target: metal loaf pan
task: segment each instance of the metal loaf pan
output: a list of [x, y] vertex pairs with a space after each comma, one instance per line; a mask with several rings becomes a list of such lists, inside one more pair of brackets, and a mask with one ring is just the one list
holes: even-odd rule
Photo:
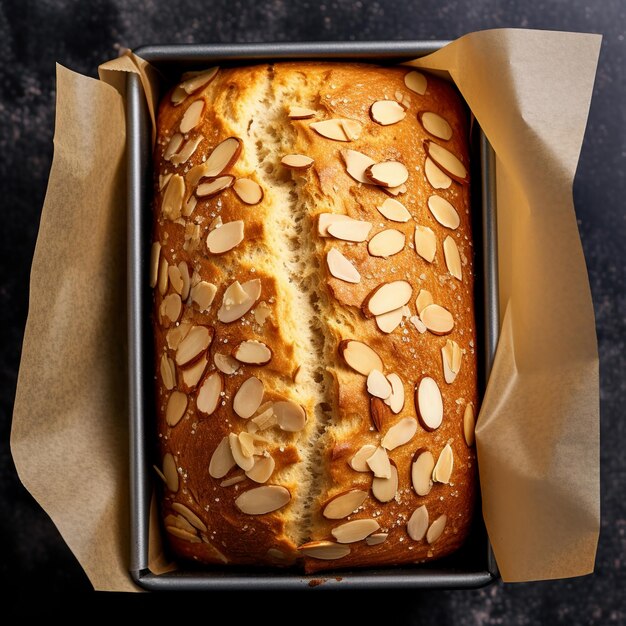
[[[157, 575], [149, 570], [148, 543], [151, 498], [154, 491], [152, 463], [155, 431], [153, 355], [148, 264], [151, 234], [151, 153], [149, 120], [140, 81], [136, 75], [129, 73], [127, 85], [128, 243], [128, 313], [130, 444], [130, 501], [131, 520], [130, 573], [137, 585], [150, 590], [300, 589], [307, 588], [361, 589], [402, 588], [477, 588], [493, 582], [499, 575], [477, 503], [475, 521], [465, 546], [453, 555], [427, 564], [391, 568], [351, 570], [312, 576], [290, 571], [263, 569], [212, 567], [199, 568], [184, 564], [176, 571]], [[228, 65], [298, 59], [351, 60], [394, 64], [428, 54], [442, 47], [447, 42], [358, 42], [178, 45], [146, 46], [134, 51], [162, 73], [164, 90], [184, 71], [213, 64]], [[478, 272], [476, 297], [479, 332], [480, 357], [483, 361], [480, 392], [484, 391], [498, 337], [497, 261], [495, 197], [495, 157], [483, 133], [474, 125], [473, 180], [474, 233]]]

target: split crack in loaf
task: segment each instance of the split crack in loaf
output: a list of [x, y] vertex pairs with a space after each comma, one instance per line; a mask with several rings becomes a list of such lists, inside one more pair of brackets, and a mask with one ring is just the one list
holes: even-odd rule
[[302, 563], [306, 571], [421, 562], [448, 554], [460, 546], [469, 530], [475, 493], [474, 415], [477, 404], [472, 242], [470, 225], [467, 111], [451, 84], [408, 68], [353, 64], [300, 62], [190, 72], [160, 103], [155, 158], [154, 230], [149, 276], [153, 290], [159, 460], [154, 469], [163, 480], [163, 523], [173, 555], [204, 563], [288, 566]]

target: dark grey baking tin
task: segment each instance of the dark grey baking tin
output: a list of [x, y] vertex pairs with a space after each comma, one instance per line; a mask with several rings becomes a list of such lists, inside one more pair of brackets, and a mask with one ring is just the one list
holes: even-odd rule
[[[128, 246], [128, 313], [130, 444], [130, 494], [131, 528], [130, 573], [136, 583], [148, 590], [211, 590], [328, 588], [333, 589], [428, 588], [477, 588], [493, 582], [498, 576], [497, 566], [481, 518], [477, 523], [463, 549], [455, 555], [429, 564], [382, 569], [338, 571], [310, 576], [289, 571], [243, 568], [225, 568], [183, 569], [158, 575], [148, 569], [148, 533], [153, 485], [152, 455], [154, 431], [152, 335], [150, 319], [151, 295], [148, 286], [148, 263], [152, 223], [150, 206], [151, 182], [151, 154], [149, 121], [141, 84], [136, 75], [129, 73], [127, 82]], [[396, 63], [432, 53], [447, 42], [405, 42], [230, 44], [145, 46], [134, 51], [162, 72], [165, 85], [186, 69], [209, 64], [232, 64], [265, 60], [312, 59], [375, 60], [381, 63]], [[488, 377], [499, 333], [495, 196], [495, 156], [484, 135], [480, 131], [480, 170], [473, 179], [481, 178], [478, 203], [482, 203], [482, 223], [474, 226], [476, 239], [482, 234], [482, 246], [476, 246], [483, 263], [483, 276], [478, 275], [479, 288], [484, 292], [484, 382]]]

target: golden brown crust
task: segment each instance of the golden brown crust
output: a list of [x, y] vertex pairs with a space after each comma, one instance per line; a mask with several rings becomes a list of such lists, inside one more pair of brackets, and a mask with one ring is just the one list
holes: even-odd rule
[[[212, 306], [203, 314], [189, 300], [182, 308], [181, 322], [212, 327], [214, 334], [204, 378], [215, 372], [214, 353], [228, 354], [242, 340], [258, 340], [270, 346], [273, 357], [267, 366], [242, 365], [234, 375], [224, 375], [224, 401], [211, 416], [200, 416], [195, 406], [197, 391], [190, 391], [186, 415], [173, 427], [167, 425], [166, 410], [169, 393], [159, 372], [163, 353], [175, 361], [176, 351], [168, 347], [166, 322], [160, 313], [164, 296], [155, 288], [155, 337], [160, 454], [173, 454], [179, 471], [178, 491], [166, 490], [162, 509], [170, 524], [169, 540], [176, 554], [209, 563], [290, 565], [298, 556], [297, 545], [304, 541], [335, 541], [332, 530], [352, 519], [375, 519], [388, 537], [382, 544], [369, 546], [364, 540], [349, 544], [350, 554], [330, 561], [305, 556], [305, 570], [418, 562], [450, 553], [462, 543], [470, 524], [475, 488], [475, 454], [463, 437], [463, 414], [467, 404], [477, 405], [472, 245], [468, 185], [453, 181], [447, 189], [434, 189], [425, 175], [426, 139], [445, 147], [468, 167], [467, 115], [457, 94], [448, 83], [428, 75], [425, 95], [417, 94], [404, 84], [409, 68], [304, 62], [221, 70], [212, 81], [174, 107], [168, 94], [160, 105], [155, 156], [155, 237], [169, 266], [185, 261], [199, 279], [217, 287]], [[208, 473], [211, 456], [225, 435], [245, 431], [249, 423], [233, 413], [232, 400], [243, 380], [255, 375], [265, 383], [264, 403], [287, 398], [304, 407], [308, 418], [306, 429], [291, 434], [274, 427], [262, 433], [270, 441], [262, 445], [277, 465], [267, 484], [283, 485], [291, 492], [291, 502], [272, 513], [256, 515], [243, 514], [234, 503], [239, 493], [260, 486], [248, 479], [226, 488]], [[253, 207], [243, 203], [232, 187], [207, 200], [200, 197], [191, 215], [170, 219], [162, 214], [166, 186], [159, 190], [159, 175], [185, 174], [208, 158], [214, 148], [230, 136], [243, 141], [242, 155], [223, 174], [255, 180], [263, 187], [264, 199]], [[388, 503], [378, 502], [371, 492], [373, 473], [353, 471], [348, 462], [364, 444], [378, 445], [390, 427], [406, 417], [417, 419], [414, 389], [425, 376], [435, 380], [443, 398], [444, 416], [441, 426], [430, 432], [420, 424], [410, 441], [389, 452], [400, 477], [397, 496]], [[336, 347], [345, 339], [355, 339], [373, 348], [384, 362], [384, 374], [396, 373], [402, 382], [406, 402], [398, 414], [376, 399], [379, 432], [373, 427], [366, 377], [349, 368]], [[353, 243], [317, 234], [318, 215], [337, 212], [372, 224], [367, 241], [384, 229], [395, 229], [406, 236], [402, 251], [387, 258], [371, 256], [367, 242]], [[413, 291], [407, 305], [410, 312], [391, 333], [382, 333], [375, 318], [363, 315], [363, 302], [383, 282], [408, 281]], [[405, 190], [395, 197], [377, 185], [357, 183], [347, 172], [345, 149], [361, 152], [377, 163], [392, 160], [404, 164], [409, 172]], [[411, 485], [411, 463], [417, 449], [428, 449], [436, 460], [448, 442], [455, 462], [449, 483], [435, 483], [428, 495], [418, 497]], [[185, 135], [187, 142], [202, 134], [203, 139], [187, 162], [176, 167], [162, 157], [188, 108], [199, 98], [206, 100], [200, 123]], [[241, 282], [261, 280], [261, 296], [242, 320], [222, 324], [216, 317], [226, 288], [236, 280]], [[453, 331], [441, 337], [421, 327], [415, 301], [421, 288], [430, 291], [433, 301], [453, 313]], [[211, 222], [219, 215], [223, 222], [244, 221], [244, 240], [222, 255], [210, 255], [205, 242]], [[356, 513], [342, 520], [328, 520], [322, 515], [323, 505], [336, 495], [359, 486], [370, 493]], [[430, 524], [442, 515], [448, 516], [442, 536], [432, 543], [411, 539], [405, 527], [414, 510], [425, 504]], [[326, 338], [322, 349], [297, 332], [303, 328], [297, 292], [315, 292], [315, 310]], [[334, 119], [356, 120], [361, 125], [349, 141], [335, 141], [313, 130], [311, 123]], [[371, 104], [381, 100], [401, 101], [407, 112], [403, 120], [383, 127], [372, 119]], [[293, 383], [299, 366], [321, 358], [331, 380], [329, 387]], [[331, 276], [326, 259], [331, 247], [345, 255], [361, 275], [357, 284]], [[459, 216], [459, 228], [442, 227], [428, 208], [428, 198], [435, 194], [451, 202]], [[455, 340], [463, 351], [462, 366], [453, 383], [445, 383], [441, 350], [448, 340]], [[285, 223], [284, 199], [303, 219], [298, 245], [279, 249]], [[431, 264], [414, 251], [415, 225], [430, 227], [436, 239], [436, 254]], [[452, 136], [448, 141], [429, 134], [417, 117], [424, 112], [437, 113], [451, 125]], [[448, 235], [456, 242], [462, 263], [462, 281], [449, 274], [442, 245]], [[403, 204], [411, 215], [407, 222], [390, 221], [377, 209], [391, 196]], [[306, 155], [315, 161], [309, 169], [289, 172], [278, 163], [286, 153]], [[300, 255], [300, 265], [315, 276], [294, 287], [294, 273], [281, 258], [284, 254]], [[200, 528], [187, 528], [172, 503], [187, 505], [202, 521]], [[287, 108], [296, 105], [315, 110], [315, 118], [288, 119]], [[257, 323], [253, 312], [262, 300], [271, 312], [264, 324]], [[273, 130], [274, 145], [258, 145], [264, 123]], [[316, 431], [328, 420], [328, 431], [315, 447]], [[312, 496], [311, 519], [304, 515], [303, 503]], [[166, 296], [175, 293], [176, 280], [168, 281]], [[185, 201], [196, 189], [186, 181]], [[185, 388], [177, 366], [177, 389]], [[312, 479], [311, 467], [322, 474]], [[183, 532], [170, 530], [177, 523]]]

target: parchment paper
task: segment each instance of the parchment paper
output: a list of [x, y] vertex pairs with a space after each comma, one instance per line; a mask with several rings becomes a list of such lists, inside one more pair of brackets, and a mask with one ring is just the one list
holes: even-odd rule
[[[502, 331], [493, 369], [478, 420], [477, 441], [484, 517], [504, 581], [523, 581], [576, 576], [593, 571], [599, 528], [599, 408], [598, 363], [592, 302], [572, 201], [572, 186], [588, 112], [600, 43], [597, 35], [507, 29], [469, 34], [412, 65], [449, 72], [497, 152], [498, 222]], [[55, 153], [32, 269], [29, 311], [13, 417], [12, 450], [21, 480], [50, 516], [97, 589], [133, 590], [128, 572], [127, 419], [125, 331], [124, 126], [122, 71], [140, 72], [151, 105], [157, 101], [149, 66], [128, 54], [101, 67], [101, 78], [118, 88], [59, 69]]]

